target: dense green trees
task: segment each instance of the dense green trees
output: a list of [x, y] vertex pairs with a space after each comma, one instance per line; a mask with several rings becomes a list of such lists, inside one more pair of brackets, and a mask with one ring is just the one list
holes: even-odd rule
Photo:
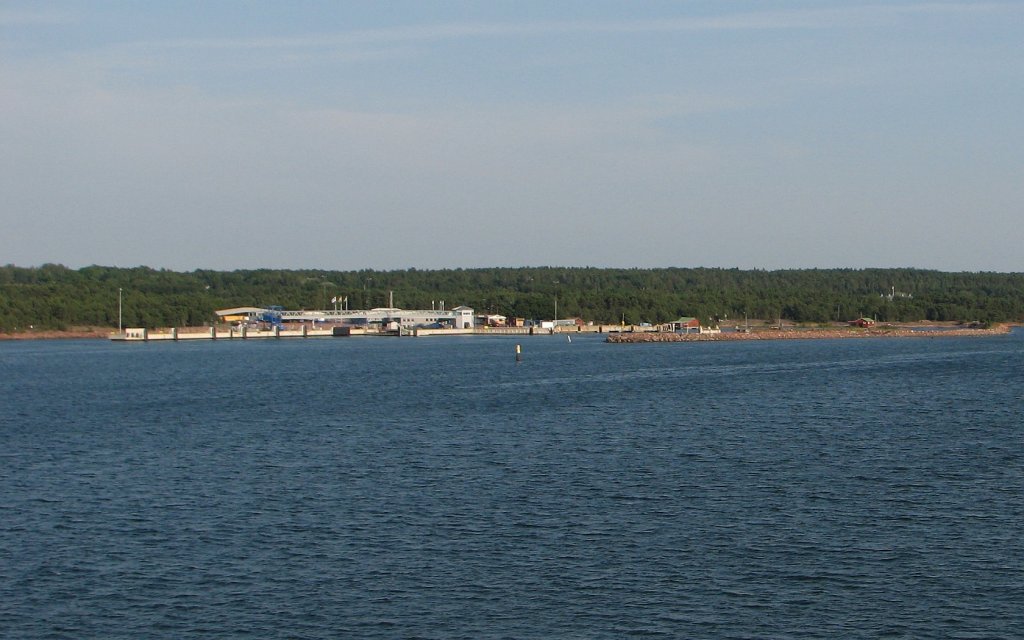
[[655, 323], [686, 316], [739, 324], [744, 317], [816, 323], [867, 316], [883, 321], [1019, 321], [1024, 319], [1024, 274], [984, 273], [952, 273], [911, 269], [750, 270], [698, 268], [636, 269], [558, 268], [553, 267], [383, 271], [251, 270], [230, 272], [201, 270], [186, 273], [140, 267], [127, 269], [96, 266], [75, 270], [51, 263], [37, 268], [0, 267], [0, 332], [26, 328], [60, 328], [76, 325], [117, 326], [119, 288], [123, 293], [123, 325], [148, 327], [198, 325], [213, 321], [214, 310], [227, 307], [278, 304], [290, 309], [331, 307], [331, 297], [348, 297], [351, 309], [386, 306], [393, 290], [395, 306], [407, 308], [466, 305], [485, 311], [534, 319], [553, 318], [556, 302], [559, 317], [580, 317], [599, 322]]

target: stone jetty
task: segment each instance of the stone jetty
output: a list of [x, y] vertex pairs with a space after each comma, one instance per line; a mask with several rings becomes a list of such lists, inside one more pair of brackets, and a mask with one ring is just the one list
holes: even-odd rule
[[696, 342], [714, 341], [775, 340], [834, 339], [896, 337], [934, 338], [941, 337], [978, 337], [1007, 334], [1011, 330], [1011, 326], [1001, 324], [986, 328], [976, 328], [890, 327], [860, 328], [798, 329], [769, 329], [746, 332], [706, 333], [632, 332], [610, 333], [605, 341], [609, 343]]

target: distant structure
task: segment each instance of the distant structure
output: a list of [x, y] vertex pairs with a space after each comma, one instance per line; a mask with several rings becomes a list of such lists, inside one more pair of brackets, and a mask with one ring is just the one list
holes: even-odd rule
[[894, 286], [892, 286], [890, 292], [886, 294], [881, 294], [881, 298], [882, 297], [890, 301], [897, 299], [909, 299], [914, 298], [912, 294], [905, 292], [897, 292]]

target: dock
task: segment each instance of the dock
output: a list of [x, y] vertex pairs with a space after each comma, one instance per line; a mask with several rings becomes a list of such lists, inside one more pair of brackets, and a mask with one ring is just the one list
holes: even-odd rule
[[[298, 329], [283, 329], [278, 327], [262, 330], [246, 327], [219, 328], [215, 327], [200, 329], [187, 328], [187, 329], [172, 328], [164, 330], [151, 330], [144, 328], [128, 328], [119, 333], [113, 333], [109, 336], [112, 341], [131, 342], [212, 340], [246, 340], [251, 339], [332, 337], [336, 335], [333, 327], [321, 329], [313, 329], [305, 325]], [[350, 335], [365, 333], [363, 329], [352, 329]]]
[[110, 334], [110, 340], [118, 342], [185, 341], [204, 340], [237, 340], [365, 336], [414, 337], [488, 335], [492, 336], [507, 335], [523, 336], [542, 335], [569, 335], [583, 333], [604, 333], [621, 330], [617, 325], [601, 325], [547, 328], [531, 327], [480, 327], [461, 329], [444, 329], [420, 328], [379, 331], [362, 327], [332, 326], [321, 328], [312, 328], [307, 324], [295, 329], [278, 327], [264, 328], [240, 327], [176, 328], [153, 330], [145, 328], [129, 328]]

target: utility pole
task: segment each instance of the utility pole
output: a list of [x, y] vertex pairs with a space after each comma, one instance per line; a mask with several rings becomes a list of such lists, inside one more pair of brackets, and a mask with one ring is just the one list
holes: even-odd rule
[[558, 313], [558, 295], [561, 283], [559, 280], [552, 281], [554, 288], [554, 318], [552, 324], [553, 329], [557, 327]]

